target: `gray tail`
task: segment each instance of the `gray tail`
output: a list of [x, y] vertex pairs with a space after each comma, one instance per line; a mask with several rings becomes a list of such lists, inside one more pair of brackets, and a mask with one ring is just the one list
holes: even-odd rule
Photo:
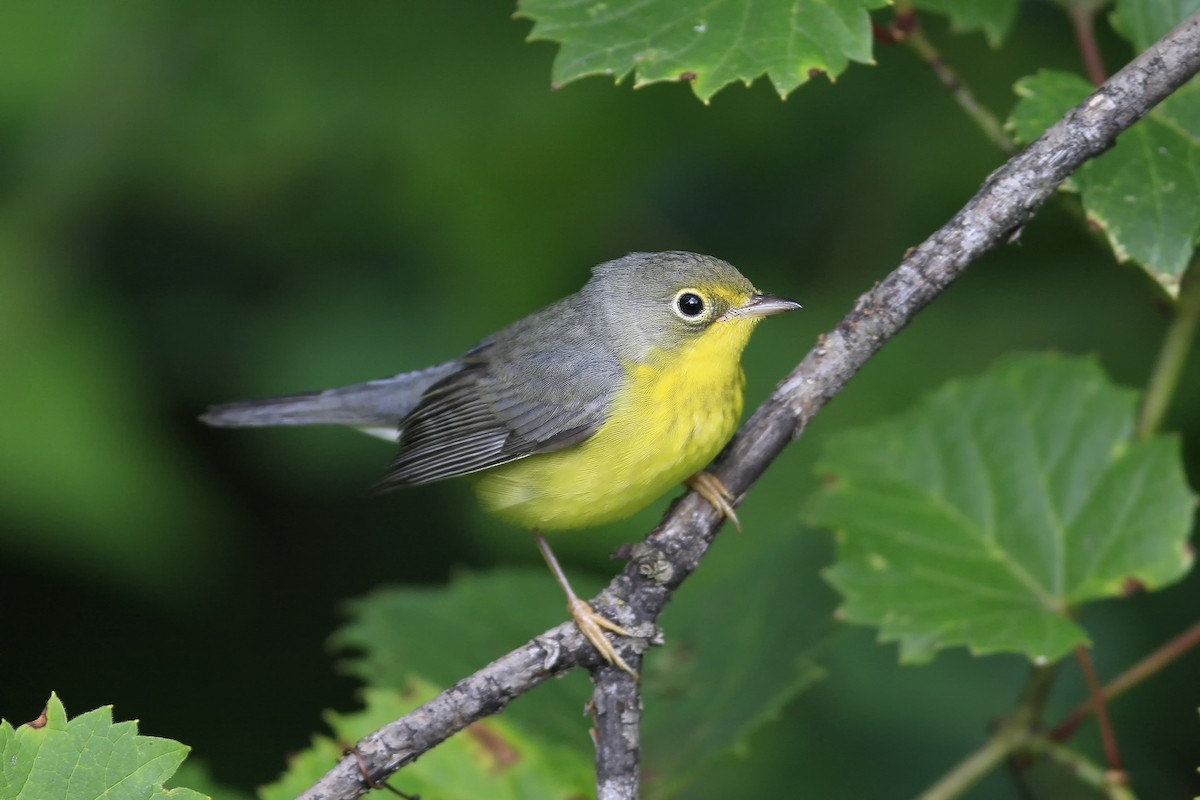
[[199, 417], [207, 425], [222, 427], [252, 427], [306, 425], [338, 425], [363, 429], [370, 433], [393, 439], [398, 437], [401, 422], [412, 412], [426, 389], [461, 368], [457, 361], [418, 371], [360, 384], [318, 392], [257, 400], [244, 401], [214, 406]]

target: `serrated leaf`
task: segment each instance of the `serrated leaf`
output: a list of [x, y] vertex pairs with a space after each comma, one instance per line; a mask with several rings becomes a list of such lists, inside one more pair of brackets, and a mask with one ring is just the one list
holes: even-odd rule
[[949, 17], [953, 29], [959, 32], [983, 31], [991, 47], [998, 47], [1010, 31], [1016, 16], [1019, 0], [916, 0], [913, 5], [920, 10], [938, 13]]
[[[656, 791], [668, 793], [682, 787], [710, 755], [734, 748], [822, 675], [809, 653], [827, 632], [833, 602], [811, 581], [797, 583], [794, 569], [812, 549], [811, 538], [795, 535], [793, 525], [761, 533], [695, 576], [664, 617], [667, 645], [648, 655], [642, 671], [647, 705], [642, 754]], [[385, 589], [351, 604], [351, 622], [334, 636], [334, 645], [357, 652], [348, 662], [349, 671], [375, 686], [403, 689], [414, 674], [447, 686], [566, 618], [562, 593], [546, 571], [510, 569], [488, 574], [459, 573], [449, 587]], [[589, 719], [581, 712], [592, 691], [585, 673], [579, 671], [543, 685], [506, 709], [503, 717], [527, 732], [590, 753]], [[571, 575], [577, 591], [586, 596], [598, 587]]]
[[[173, 776], [174, 782], [184, 784], [192, 788], [201, 795], [207, 795], [218, 800], [250, 800], [257, 795], [250, 790], [238, 788], [218, 780], [212, 775], [207, 765], [193, 754], [182, 764]], [[170, 795], [174, 798], [179, 796]]]
[[1128, 40], [1138, 52], [1144, 51], [1169, 31], [1200, 8], [1200, 0], [1117, 0], [1111, 18], [1114, 29]]
[[872, 34], [867, 10], [885, 5], [887, 0], [707, 0], [599, 0], [583, 3], [566, 0], [520, 0], [517, 15], [535, 21], [529, 39], [551, 41], [561, 44], [552, 71], [555, 86], [597, 73], [613, 76], [619, 81], [633, 72], [636, 87], [659, 81], [689, 80], [696, 95], [706, 104], [717, 91], [733, 81], [748, 84], [765, 73], [783, 98], [818, 72], [833, 78], [845, 70], [850, 62], [871, 63]]
[[[1200, 232], [1200, 86], [1194, 80], [1122, 135], [1110, 151], [1084, 165], [1063, 188], [1080, 193], [1086, 216], [1103, 230], [1118, 260], [1135, 260], [1172, 298], [1177, 296], [1182, 276], [1193, 258]], [[1085, 80], [1069, 73], [1043, 71], [1020, 80], [1015, 87], [1020, 99], [1008, 123], [1019, 142], [1030, 142], [1093, 90]]]
[[1018, 652], [1038, 661], [1057, 659], [1088, 638], [1072, 618], [1072, 608], [1091, 600], [1120, 596], [1132, 586], [1154, 590], [1183, 576], [1193, 559], [1185, 547], [1195, 505], [1181, 468], [1177, 440], [1164, 437], [1128, 444], [1136, 400], [1134, 392], [1112, 386], [1092, 360], [1033, 356], [1006, 361], [979, 378], [948, 385], [900, 419], [835, 437], [826, 448], [819, 468], [829, 483], [811, 502], [810, 514], [839, 533], [839, 561], [826, 575], [844, 596], [843, 615], [851, 621], [877, 626], [885, 640], [900, 640], [906, 660], [928, 659], [935, 648], [963, 644], [976, 653]]
[[[556, 740], [532, 736], [506, 719], [492, 718], [476, 723], [425, 754], [391, 779], [389, 784], [409, 795], [446, 800], [549, 798], [587, 797], [594, 784], [591, 757]], [[282, 778], [260, 790], [261, 800], [291, 800], [312, 786], [341, 759], [347, 747], [369, 733], [419, 707], [439, 692], [432, 684], [416, 680], [403, 692], [387, 689], [368, 689], [364, 691], [365, 710], [351, 714], [327, 713], [327, 722], [334, 736], [315, 736], [310, 748], [292, 758]]]
[[1014, 91], [1020, 99], [1009, 118], [1007, 125], [1018, 142], [1025, 143], [1033, 141], [1062, 117], [1066, 111], [1075, 106], [1091, 93], [1093, 87], [1076, 74], [1053, 70], [1041, 70], [1036, 75], [1023, 77], [1015, 84]]
[[188, 747], [168, 739], [138, 735], [136, 722], [112, 723], [111, 706], [102, 707], [68, 720], [64, 707], [56, 695], [52, 694], [42, 718], [14, 729], [7, 721], [0, 721], [0, 796], [8, 800], [91, 800], [102, 797], [108, 800], [206, 800], [206, 796], [186, 788], [165, 789], [162, 784], [173, 775], [189, 751]]
[[[494, 658], [517, 647], [568, 618], [563, 594], [547, 570], [515, 569], [486, 574], [456, 573], [449, 586], [384, 588], [349, 604], [350, 622], [331, 637], [334, 646], [356, 652], [346, 663], [347, 670], [372, 686], [404, 690], [415, 676], [446, 687], [481, 668]], [[506, 710], [505, 716], [533, 731], [567, 740], [586, 741], [588, 723], [581, 712], [591, 693], [586, 674], [578, 671], [544, 685]], [[596, 581], [572, 574], [572, 582], [581, 596], [590, 596], [600, 588]]]

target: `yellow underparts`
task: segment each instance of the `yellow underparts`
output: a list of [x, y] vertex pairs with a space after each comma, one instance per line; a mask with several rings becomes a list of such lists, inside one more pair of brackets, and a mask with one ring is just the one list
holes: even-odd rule
[[584, 443], [555, 452], [534, 455], [484, 473], [475, 488], [485, 509], [522, 527], [546, 531], [587, 527], [617, 520], [635, 513], [707, 465], [734, 434], [742, 412], [744, 377], [739, 358], [758, 320], [738, 320], [717, 321], [696, 339], [676, 350], [655, 352], [646, 363], [628, 366], [627, 387], [617, 396], [608, 423]]

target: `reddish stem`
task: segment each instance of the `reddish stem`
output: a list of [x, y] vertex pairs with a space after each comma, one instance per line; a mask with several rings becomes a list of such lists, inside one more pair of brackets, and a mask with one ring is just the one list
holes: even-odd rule
[[1096, 86], [1103, 84], [1108, 77], [1096, 38], [1094, 24], [1097, 8], [1086, 0], [1078, 1], [1069, 4], [1069, 16], [1072, 22], [1079, 50], [1090, 81]]
[[[1106, 700], [1112, 700], [1163, 669], [1188, 652], [1200, 645], [1200, 623], [1196, 623], [1178, 636], [1164, 644], [1132, 666], [1104, 687], [1102, 694]], [[1093, 702], [1090, 698], [1073, 710], [1049, 735], [1055, 741], [1064, 741], [1070, 738], [1082, 723], [1093, 710]]]
[[910, 32], [916, 29], [919, 23], [916, 11], [905, 3], [898, 1], [891, 24], [885, 26], [872, 22], [872, 30], [874, 38], [877, 43], [890, 45], [899, 43], [905, 40]]
[[1110, 770], [1118, 774], [1123, 774], [1123, 769], [1115, 732], [1110, 719], [1103, 689], [1098, 678], [1089, 650], [1081, 645], [1075, 649], [1075, 655], [1087, 684], [1092, 705], [1095, 711], [1106, 757]]

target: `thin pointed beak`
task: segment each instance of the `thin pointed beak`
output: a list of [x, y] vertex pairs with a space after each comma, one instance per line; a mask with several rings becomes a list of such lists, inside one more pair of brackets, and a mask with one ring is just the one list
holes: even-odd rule
[[720, 319], [747, 318], [759, 318], [787, 312], [802, 308], [801, 303], [771, 295], [755, 294], [746, 305], [731, 309], [722, 315]]

